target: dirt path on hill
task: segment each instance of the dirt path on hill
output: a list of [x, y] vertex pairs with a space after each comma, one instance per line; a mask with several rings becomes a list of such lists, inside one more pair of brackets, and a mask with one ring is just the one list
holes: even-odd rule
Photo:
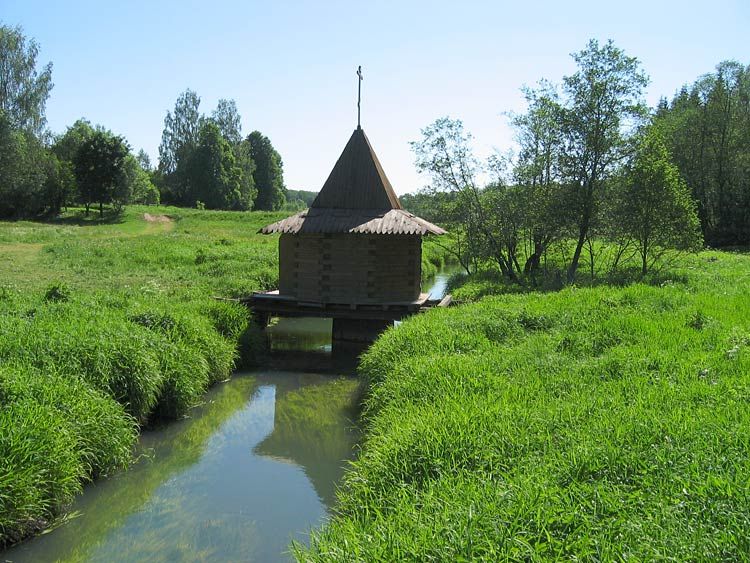
[[158, 232], [166, 232], [171, 231], [174, 227], [174, 219], [167, 215], [153, 215], [148, 213], [144, 213], [143, 218], [147, 223], [145, 231], [146, 234], [152, 234]]

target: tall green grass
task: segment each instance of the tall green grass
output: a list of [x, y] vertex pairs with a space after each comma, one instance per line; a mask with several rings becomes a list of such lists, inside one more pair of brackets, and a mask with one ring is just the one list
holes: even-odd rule
[[[0, 223], [0, 546], [11, 543], [47, 526], [63, 510], [85, 481], [128, 465], [139, 428], [157, 420], [183, 417], [200, 399], [209, 385], [229, 377], [242, 351], [245, 363], [260, 355], [262, 342], [248, 325], [247, 310], [239, 304], [214, 301], [212, 295], [232, 296], [276, 284], [276, 239], [257, 235], [259, 227], [278, 218], [276, 214], [203, 212], [165, 208], [130, 208], [123, 217], [98, 221], [72, 213], [51, 224], [24, 222]], [[170, 215], [171, 223], [148, 223], [142, 213]]]
[[0, 365], [0, 474], [0, 543], [16, 540], [33, 531], [43, 528], [80, 488], [84, 481], [127, 465], [137, 433], [135, 420], [127, 414], [121, 405], [77, 379], [49, 368], [43, 371], [14, 363]]
[[238, 343], [248, 324], [246, 310], [237, 304], [204, 302], [194, 305], [112, 299], [114, 296], [74, 295], [63, 301], [23, 298], [14, 303], [0, 303], [0, 430], [0, 543], [9, 543], [45, 525], [71, 498], [85, 480], [127, 465], [138, 425], [182, 416], [198, 402], [210, 383], [228, 378], [235, 364]]
[[413, 318], [385, 334], [365, 356], [360, 370], [370, 386], [365, 406], [366, 438], [361, 455], [346, 478], [336, 513], [328, 525], [312, 535], [310, 548], [296, 547], [299, 560], [464, 560], [742, 560], [750, 551], [750, 409], [750, 256], [706, 252], [684, 263], [679, 281], [653, 286], [570, 288], [554, 293], [488, 297], [480, 302]]

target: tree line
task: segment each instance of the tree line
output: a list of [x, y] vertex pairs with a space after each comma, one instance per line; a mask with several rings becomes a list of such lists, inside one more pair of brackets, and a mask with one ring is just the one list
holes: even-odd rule
[[744, 67], [736, 61], [726, 61], [719, 64], [714, 72], [702, 76], [690, 86], [684, 86], [669, 103], [666, 99], [661, 100], [653, 117], [663, 132], [672, 156], [697, 203], [701, 226], [707, 244], [718, 246], [750, 244], [750, 66]]
[[[164, 203], [213, 209], [248, 210], [252, 209], [275, 210], [284, 206], [286, 199], [282, 159], [266, 136], [256, 130], [244, 139], [241, 134], [240, 116], [235, 101], [222, 99], [209, 117], [199, 113], [200, 97], [189, 89], [179, 96], [173, 110], [167, 113], [159, 151], [159, 164], [154, 168], [143, 149], [135, 154], [125, 139], [102, 126], [80, 119], [57, 136], [47, 129], [46, 104], [53, 87], [51, 62], [38, 69], [39, 44], [25, 36], [20, 28], [0, 24], [0, 218], [55, 216], [70, 205], [82, 205], [88, 213], [93, 205], [103, 216], [105, 204], [118, 211], [130, 203], [151, 204]], [[296, 195], [292, 206], [300, 205]]]
[[705, 240], [711, 244], [750, 244], [750, 203], [749, 70], [736, 63], [722, 63], [715, 73], [703, 77], [690, 89], [684, 88], [670, 104], [663, 100], [655, 110], [648, 109], [642, 94], [649, 81], [638, 60], [629, 56], [610, 41], [604, 44], [593, 40], [573, 57], [578, 68], [558, 84], [542, 79], [535, 88], [524, 88], [527, 111], [510, 116], [519, 148], [517, 155], [495, 156], [480, 162], [471, 151], [471, 136], [460, 121], [443, 117], [422, 130], [422, 138], [412, 143], [417, 168], [430, 176], [430, 185], [420, 193], [404, 198], [406, 204], [452, 230], [451, 251], [469, 273], [490, 260], [509, 280], [534, 279], [543, 257], [555, 244], [568, 250], [564, 274], [568, 281], [575, 280], [581, 263], [588, 263], [592, 276], [606, 244], [610, 272], [636, 257], [643, 275], [671, 253], [699, 249]]
[[241, 118], [234, 100], [221, 99], [209, 117], [200, 114], [200, 97], [193, 91], [187, 90], [178, 97], [174, 109], [166, 114], [159, 152], [159, 164], [155, 176], [165, 202], [177, 205], [236, 210], [279, 210], [286, 202], [286, 189], [284, 185], [282, 159], [268, 138], [259, 131], [254, 131], [243, 139], [241, 129]]

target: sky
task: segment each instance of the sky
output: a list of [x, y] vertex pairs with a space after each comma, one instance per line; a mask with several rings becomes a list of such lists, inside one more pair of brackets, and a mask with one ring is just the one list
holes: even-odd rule
[[52, 61], [54, 88], [46, 108], [50, 130], [60, 134], [80, 116], [124, 136], [135, 151], [144, 148], [156, 163], [164, 118], [180, 93], [189, 87], [201, 96], [201, 110], [209, 115], [220, 98], [234, 98], [241, 114], [244, 135], [256, 129], [268, 136], [283, 158], [287, 188], [319, 190], [357, 123], [357, 65], [363, 65], [362, 124], [397, 194], [415, 191], [429, 182], [417, 173], [409, 142], [420, 139], [420, 130], [443, 115], [462, 120], [474, 137], [474, 148], [479, 157], [510, 150], [515, 145], [507, 114], [525, 109], [521, 88], [545, 78], [556, 83], [576, 70], [570, 54], [584, 48], [589, 39], [611, 40], [627, 54], [638, 58], [651, 80], [645, 99], [651, 105], [730, 58], [750, 65], [750, 0], [589, 2], [491, 1], [238, 1], [74, 1], [0, 0], [0, 23], [19, 26], [40, 44], [39, 62]]

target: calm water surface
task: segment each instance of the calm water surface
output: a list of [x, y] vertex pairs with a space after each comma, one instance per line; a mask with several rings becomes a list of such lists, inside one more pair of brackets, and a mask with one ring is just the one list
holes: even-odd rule
[[131, 469], [89, 486], [72, 507], [73, 516], [57, 529], [1, 554], [0, 558], [16, 562], [73, 561], [273, 561], [290, 559], [289, 546], [291, 540], [307, 541], [309, 529], [321, 525], [334, 501], [335, 484], [340, 480], [346, 460], [351, 459], [359, 433], [354, 425], [358, 383], [355, 379], [286, 372], [239, 374], [209, 392], [204, 405], [191, 411], [189, 418], [143, 434], [138, 449], [143, 458]]
[[441, 299], [446, 295], [448, 283], [453, 274], [463, 271], [463, 270], [460, 266], [452, 265], [448, 265], [441, 270], [423, 287], [426, 287], [430, 297], [430, 299]]

